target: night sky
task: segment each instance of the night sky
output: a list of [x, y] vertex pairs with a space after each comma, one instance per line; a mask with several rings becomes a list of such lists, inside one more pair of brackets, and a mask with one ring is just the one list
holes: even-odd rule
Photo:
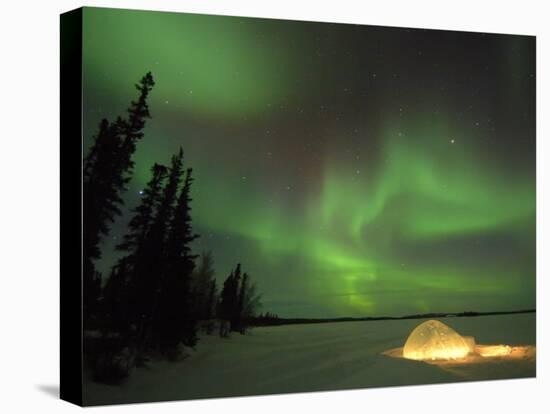
[[[319, 317], [397, 315], [431, 311], [454, 312], [535, 308], [535, 41], [533, 37], [167, 13], [86, 8], [84, 14], [84, 141], [87, 148], [101, 118], [115, 119], [138, 94], [132, 86], [149, 70], [157, 81], [149, 100], [151, 115], [135, 156], [135, 175], [125, 199], [127, 209], [135, 206], [154, 162], [167, 163], [180, 146], [184, 147], [186, 167], [193, 167], [196, 180], [192, 189], [194, 230], [202, 236], [195, 244], [195, 253], [212, 249], [219, 283], [239, 261], [252, 276], [263, 295], [263, 309], [287, 317]], [[104, 257], [97, 266], [106, 274], [117, 257], [112, 248], [123, 235], [131, 213], [126, 210], [103, 245]]]

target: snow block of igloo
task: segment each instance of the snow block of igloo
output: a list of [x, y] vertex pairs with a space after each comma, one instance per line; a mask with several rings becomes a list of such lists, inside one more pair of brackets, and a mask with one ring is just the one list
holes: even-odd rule
[[439, 321], [433, 320], [429, 320], [421, 324], [414, 329], [409, 336], [403, 349], [403, 357], [416, 360], [442, 360], [457, 359], [465, 357], [472, 350], [473, 344], [466, 340], [450, 327]]
[[462, 337], [468, 346], [470, 354], [471, 353], [475, 353], [476, 351], [476, 345], [475, 338], [471, 336], [464, 336]]

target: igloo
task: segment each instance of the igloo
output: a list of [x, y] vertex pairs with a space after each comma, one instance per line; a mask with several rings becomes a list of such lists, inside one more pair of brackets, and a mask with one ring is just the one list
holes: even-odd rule
[[466, 357], [472, 351], [475, 344], [472, 338], [465, 339], [453, 329], [441, 322], [436, 320], [429, 320], [421, 324], [414, 329], [409, 336], [403, 349], [403, 357], [416, 360], [441, 360], [458, 359]]

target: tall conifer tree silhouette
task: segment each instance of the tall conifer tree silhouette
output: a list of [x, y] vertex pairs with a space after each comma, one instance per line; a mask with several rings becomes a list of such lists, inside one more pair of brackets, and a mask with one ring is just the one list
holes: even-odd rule
[[110, 225], [120, 213], [120, 208], [123, 203], [121, 196], [130, 180], [134, 164], [132, 158], [137, 143], [143, 136], [143, 130], [146, 118], [150, 117], [147, 101], [148, 96], [154, 85], [153, 75], [149, 71], [135, 87], [139, 92], [138, 99], [130, 104], [127, 119], [118, 118], [112, 123], [105, 119], [100, 122], [98, 134], [94, 138], [92, 146], [87, 156], [84, 160], [83, 171], [83, 277], [84, 303], [84, 314], [85, 322], [89, 321], [91, 316], [95, 313], [97, 300], [100, 292], [100, 284], [101, 276], [95, 271], [94, 260], [101, 257], [100, 247], [101, 239], [109, 233]]
[[[116, 248], [120, 251], [128, 253], [115, 264], [104, 290], [104, 298], [110, 300], [110, 313], [109, 317], [113, 319], [127, 319], [127, 323], [119, 329], [128, 329], [131, 323], [136, 325], [142, 310], [143, 291], [151, 288], [147, 281], [139, 277], [139, 264], [145, 253], [145, 244], [148, 236], [159, 204], [162, 187], [167, 175], [167, 167], [155, 163], [151, 169], [152, 177], [142, 192], [140, 204], [134, 210], [134, 215], [128, 225], [128, 231], [123, 240]], [[119, 306], [113, 308], [115, 303]]]
[[173, 155], [166, 183], [162, 190], [156, 213], [148, 235], [144, 243], [144, 248], [138, 259], [135, 270], [136, 276], [141, 282], [142, 289], [138, 292], [138, 301], [143, 304], [138, 325], [141, 331], [139, 342], [144, 346], [150, 346], [152, 341], [158, 343], [161, 302], [166, 283], [166, 274], [169, 264], [165, 259], [167, 250], [167, 236], [174, 213], [174, 209], [179, 186], [182, 180], [183, 152], [181, 148], [177, 155]]
[[199, 236], [192, 231], [191, 218], [191, 200], [190, 191], [193, 180], [192, 175], [192, 169], [187, 169], [183, 186], [178, 197], [168, 232], [165, 255], [164, 280], [161, 296], [162, 297], [158, 321], [158, 331], [162, 345], [170, 348], [175, 346], [180, 341], [188, 345], [194, 345], [196, 341], [196, 323], [198, 314], [191, 297], [191, 279], [195, 265], [194, 261], [197, 256], [191, 253], [191, 242]]

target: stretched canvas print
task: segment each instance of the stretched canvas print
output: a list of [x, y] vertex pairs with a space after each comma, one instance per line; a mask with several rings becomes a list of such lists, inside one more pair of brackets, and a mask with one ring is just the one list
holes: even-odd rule
[[335, 390], [532, 377], [536, 376], [535, 173], [535, 37], [520, 35], [479, 33], [83, 7], [61, 16], [61, 140], [62, 157], [61, 398], [82, 405], [94, 405]]

